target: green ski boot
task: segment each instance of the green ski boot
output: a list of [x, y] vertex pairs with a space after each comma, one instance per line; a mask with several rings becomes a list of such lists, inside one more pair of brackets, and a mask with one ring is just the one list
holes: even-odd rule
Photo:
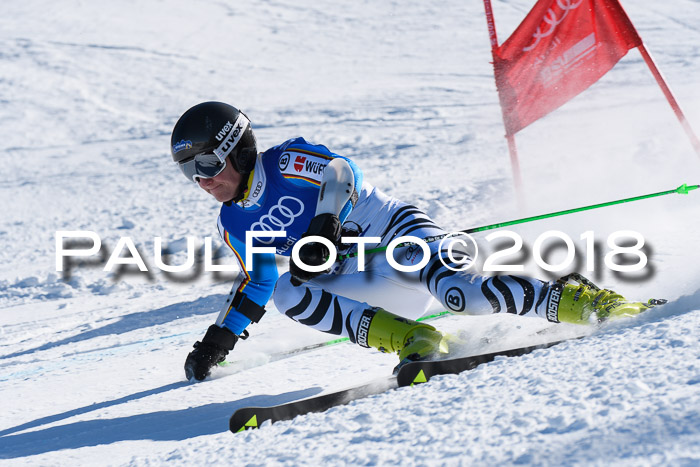
[[547, 308], [547, 316], [550, 321], [555, 321], [578, 324], [592, 324], [624, 317], [629, 317], [637, 315], [657, 305], [664, 304], [667, 300], [657, 299], [650, 299], [647, 303], [629, 301], [619, 294], [609, 289], [601, 289], [580, 274], [573, 273], [558, 280], [552, 287]]
[[361, 319], [357, 337], [357, 343], [365, 347], [372, 347], [387, 353], [398, 353], [400, 361], [394, 372], [403, 364], [414, 361], [429, 359], [448, 352], [447, 340], [443, 334], [432, 326], [398, 316], [380, 308], [372, 308], [365, 311]]

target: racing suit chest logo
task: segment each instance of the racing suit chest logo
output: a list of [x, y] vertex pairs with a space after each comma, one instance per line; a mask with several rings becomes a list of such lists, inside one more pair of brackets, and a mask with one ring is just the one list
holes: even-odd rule
[[[276, 204], [269, 208], [268, 212], [260, 217], [258, 221], [253, 223], [250, 227], [250, 231], [261, 231], [265, 232], [272, 231], [281, 231], [292, 225], [295, 219], [303, 214], [304, 210], [304, 204], [300, 199], [293, 196], [281, 196]], [[272, 244], [276, 237], [257, 237], [259, 242], [265, 244]]]

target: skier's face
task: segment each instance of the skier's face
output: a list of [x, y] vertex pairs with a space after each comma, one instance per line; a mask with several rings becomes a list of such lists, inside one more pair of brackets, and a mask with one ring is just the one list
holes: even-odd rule
[[241, 183], [242, 176], [233, 168], [233, 164], [229, 162], [221, 173], [214, 177], [210, 178], [198, 178], [198, 183], [200, 187], [208, 193], [215, 197], [218, 202], [226, 202], [232, 200], [238, 193]]

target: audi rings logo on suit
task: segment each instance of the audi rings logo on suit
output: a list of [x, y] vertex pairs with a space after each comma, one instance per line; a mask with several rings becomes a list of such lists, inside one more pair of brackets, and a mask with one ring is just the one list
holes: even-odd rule
[[[289, 196], [282, 196], [276, 204], [270, 208], [267, 214], [261, 216], [259, 220], [251, 225], [250, 231], [279, 231], [291, 225], [297, 217], [299, 217], [304, 211], [304, 205], [302, 201], [295, 197]], [[257, 237], [259, 242], [265, 244], [271, 244], [275, 238], [266, 239], [263, 237]]]

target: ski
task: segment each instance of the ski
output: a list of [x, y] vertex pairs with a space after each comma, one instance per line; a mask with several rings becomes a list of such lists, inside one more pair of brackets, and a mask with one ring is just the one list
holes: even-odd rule
[[543, 344], [511, 349], [479, 355], [408, 363], [400, 368], [397, 375], [381, 379], [365, 384], [330, 393], [268, 407], [246, 407], [237, 410], [230, 419], [229, 427], [231, 432], [236, 433], [249, 429], [255, 429], [267, 421], [274, 423], [280, 421], [293, 419], [297, 416], [315, 412], [322, 412], [334, 407], [346, 404], [354, 400], [385, 392], [398, 387], [409, 386], [426, 382], [433, 376], [441, 374], [454, 374], [473, 369], [479, 365], [493, 361], [496, 357], [503, 356], [509, 357], [523, 355], [539, 349], [548, 348], [570, 339], [565, 339]]
[[[433, 375], [456, 374], [473, 369], [479, 365], [493, 361], [498, 357], [512, 357], [525, 355], [539, 349], [549, 348], [563, 342], [581, 339], [588, 335], [576, 336], [545, 343], [517, 348], [472, 356], [449, 358], [438, 360], [431, 360], [412, 362], [406, 364], [401, 367], [397, 375], [397, 386], [404, 387], [427, 382]], [[666, 299], [650, 299], [646, 305], [647, 309], [667, 303]], [[541, 335], [547, 333], [549, 328], [536, 333]]]
[[334, 407], [346, 404], [354, 400], [385, 392], [397, 387], [396, 377], [392, 376], [373, 381], [369, 383], [330, 393], [269, 407], [246, 407], [237, 410], [230, 419], [229, 428], [231, 432], [236, 433], [249, 429], [255, 429], [267, 421], [274, 423], [280, 421], [293, 419], [297, 416], [315, 412], [322, 412]]
[[[535, 345], [528, 346], [479, 355], [463, 357], [448, 358], [440, 360], [428, 360], [408, 363], [401, 367], [397, 375], [397, 385], [401, 387], [427, 382], [434, 375], [455, 374], [475, 368], [479, 365], [490, 362], [501, 356], [508, 357], [521, 356], [532, 352], [536, 350], [548, 348], [566, 341], [581, 339], [588, 335], [577, 336]], [[667, 303], [666, 299], [649, 299], [646, 305], [646, 310]], [[541, 335], [547, 333], [549, 328], [536, 333]]]
[[431, 360], [412, 362], [406, 364], [401, 367], [397, 375], [397, 383], [398, 387], [411, 386], [429, 381], [431, 377], [438, 375], [451, 374], [456, 374], [473, 369], [482, 364], [490, 362], [494, 360], [498, 357], [512, 357], [525, 355], [539, 349], [543, 349], [551, 347], [566, 341], [583, 338], [581, 337], [564, 339], [546, 343], [484, 354], [471, 356], [450, 358], [439, 360]]

